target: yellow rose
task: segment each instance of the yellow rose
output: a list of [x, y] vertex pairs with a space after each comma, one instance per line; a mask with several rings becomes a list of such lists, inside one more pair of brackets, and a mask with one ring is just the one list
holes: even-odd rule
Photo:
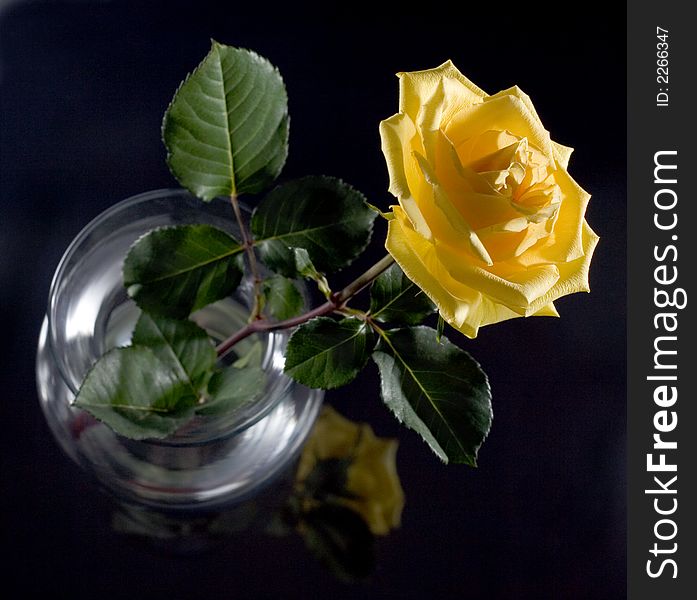
[[325, 405], [302, 452], [296, 476], [297, 481], [302, 482], [307, 479], [318, 461], [336, 458], [351, 458], [347, 476], [347, 489], [356, 497], [350, 500], [342, 498], [341, 503], [359, 513], [374, 535], [384, 535], [400, 525], [404, 499], [404, 495], [396, 469], [397, 440], [378, 438], [368, 424], [358, 424], [347, 419], [330, 407]]
[[553, 303], [559, 297], [579, 291], [589, 291], [588, 274], [591, 257], [598, 238], [583, 218], [590, 197], [566, 171], [572, 149], [553, 142], [542, 124], [528, 96], [515, 86], [490, 97], [465, 77], [448, 61], [436, 69], [400, 74], [400, 112], [379, 124], [390, 180], [389, 191], [399, 199], [399, 206], [392, 206], [394, 217], [389, 223], [386, 248], [408, 276], [434, 301], [445, 321], [469, 337], [476, 337], [479, 327], [519, 316], [559, 316]]

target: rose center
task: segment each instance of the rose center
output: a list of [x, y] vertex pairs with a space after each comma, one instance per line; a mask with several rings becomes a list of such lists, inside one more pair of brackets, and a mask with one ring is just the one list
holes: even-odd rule
[[471, 183], [477, 193], [462, 198], [461, 211], [475, 231], [494, 260], [505, 260], [519, 255], [553, 231], [561, 200], [561, 190], [555, 180], [555, 165], [537, 148], [528, 142], [527, 138], [516, 136], [507, 131], [488, 131], [457, 144], [456, 150], [461, 163], [472, 179]]

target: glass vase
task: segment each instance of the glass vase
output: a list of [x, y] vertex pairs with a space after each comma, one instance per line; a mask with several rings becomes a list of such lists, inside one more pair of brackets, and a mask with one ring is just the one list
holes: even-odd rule
[[[155, 227], [206, 222], [241, 238], [229, 203], [220, 199], [206, 204], [182, 190], [157, 190], [126, 199], [98, 216], [77, 235], [62, 258], [54, 276], [39, 340], [36, 369], [40, 403], [52, 433], [66, 454], [119, 500], [139, 506], [176, 512], [220, 510], [253, 497], [291, 467], [311, 429], [322, 401], [323, 393], [297, 384], [282, 373], [288, 332], [277, 332], [247, 339], [235, 349], [241, 354], [259, 345], [267, 381], [264, 396], [242, 410], [218, 417], [198, 417], [165, 440], [134, 441], [123, 437], [72, 404], [83, 377], [100, 356], [110, 348], [127, 345], [140, 311], [123, 289], [121, 272], [124, 257], [134, 241]], [[247, 321], [251, 283], [243, 282], [235, 294], [195, 313], [190, 317], [218, 341], [228, 337]]]

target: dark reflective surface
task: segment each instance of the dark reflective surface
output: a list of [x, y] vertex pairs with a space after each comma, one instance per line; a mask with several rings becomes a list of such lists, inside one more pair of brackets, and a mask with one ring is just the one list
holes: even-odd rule
[[[600, 13], [585, 3], [578, 15], [524, 6], [492, 7], [488, 15], [429, 6], [418, 13], [385, 19], [369, 14], [271, 16], [265, 7], [255, 15], [238, 13], [234, 3], [94, 2], [15, 2], [0, 15], [0, 322], [2, 326], [2, 522], [4, 582], [54, 597], [91, 598], [153, 597], [186, 598], [619, 598], [625, 590], [625, 16]], [[593, 195], [587, 219], [602, 238], [591, 271], [592, 294], [572, 296], [557, 302], [562, 319], [520, 319], [483, 329], [475, 341], [457, 340], [479, 360], [491, 378], [495, 415], [492, 433], [482, 449], [479, 469], [441, 466], [417, 436], [402, 430], [378, 400], [376, 370], [372, 365], [358, 382], [328, 395], [331, 402], [353, 419], [369, 421], [379, 435], [400, 437], [398, 464], [407, 500], [400, 530], [376, 542], [377, 570], [368, 584], [344, 585], [307, 553], [299, 536], [273, 537], [244, 532], [214, 550], [187, 557], [135, 541], [111, 528], [112, 506], [58, 450], [43, 419], [34, 388], [34, 353], [52, 274], [67, 244], [88, 220], [124, 197], [174, 184], [166, 168], [159, 130], [162, 114], [180, 80], [207, 53], [209, 38], [257, 50], [279, 66], [289, 89], [291, 120], [291, 151], [284, 178], [319, 172], [340, 176], [366, 193], [372, 203], [385, 208], [391, 201], [376, 125], [397, 108], [397, 71], [431, 68], [450, 58], [472, 80], [491, 93], [517, 83], [530, 95], [554, 140], [576, 148], [569, 171]], [[379, 229], [370, 254], [355, 270], [381, 256]], [[353, 270], [338, 277], [339, 284], [349, 279]]]

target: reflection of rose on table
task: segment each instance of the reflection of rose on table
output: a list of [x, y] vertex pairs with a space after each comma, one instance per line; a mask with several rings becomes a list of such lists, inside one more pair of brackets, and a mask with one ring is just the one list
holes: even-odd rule
[[356, 423], [344, 417], [331, 407], [325, 405], [302, 452], [295, 477], [295, 487], [283, 514], [286, 524], [300, 533], [309, 549], [342, 580], [352, 581], [370, 576], [375, 568], [374, 536], [385, 536], [400, 525], [405, 500], [396, 465], [397, 440], [377, 437], [368, 423]]
[[346, 460], [345, 487], [348, 496], [338, 498], [340, 503], [359, 513], [366, 522], [373, 534], [384, 535], [400, 525], [404, 499], [404, 495], [396, 468], [397, 439], [378, 438], [367, 423], [358, 424], [345, 418], [330, 406], [325, 405], [303, 450], [296, 476], [297, 481], [301, 484], [306, 481], [316, 467], [324, 460]]
[[400, 74], [400, 112], [381, 123], [382, 144], [390, 175], [390, 190], [400, 201], [390, 222], [386, 247], [408, 276], [436, 303], [444, 320], [469, 337], [476, 337], [479, 327], [521, 316], [559, 316], [553, 302], [563, 295], [588, 290], [588, 269], [598, 238], [585, 221], [584, 214], [590, 196], [568, 175], [567, 168], [572, 149], [552, 142], [528, 96], [515, 86], [490, 97], [466, 78], [448, 61], [436, 69]]

